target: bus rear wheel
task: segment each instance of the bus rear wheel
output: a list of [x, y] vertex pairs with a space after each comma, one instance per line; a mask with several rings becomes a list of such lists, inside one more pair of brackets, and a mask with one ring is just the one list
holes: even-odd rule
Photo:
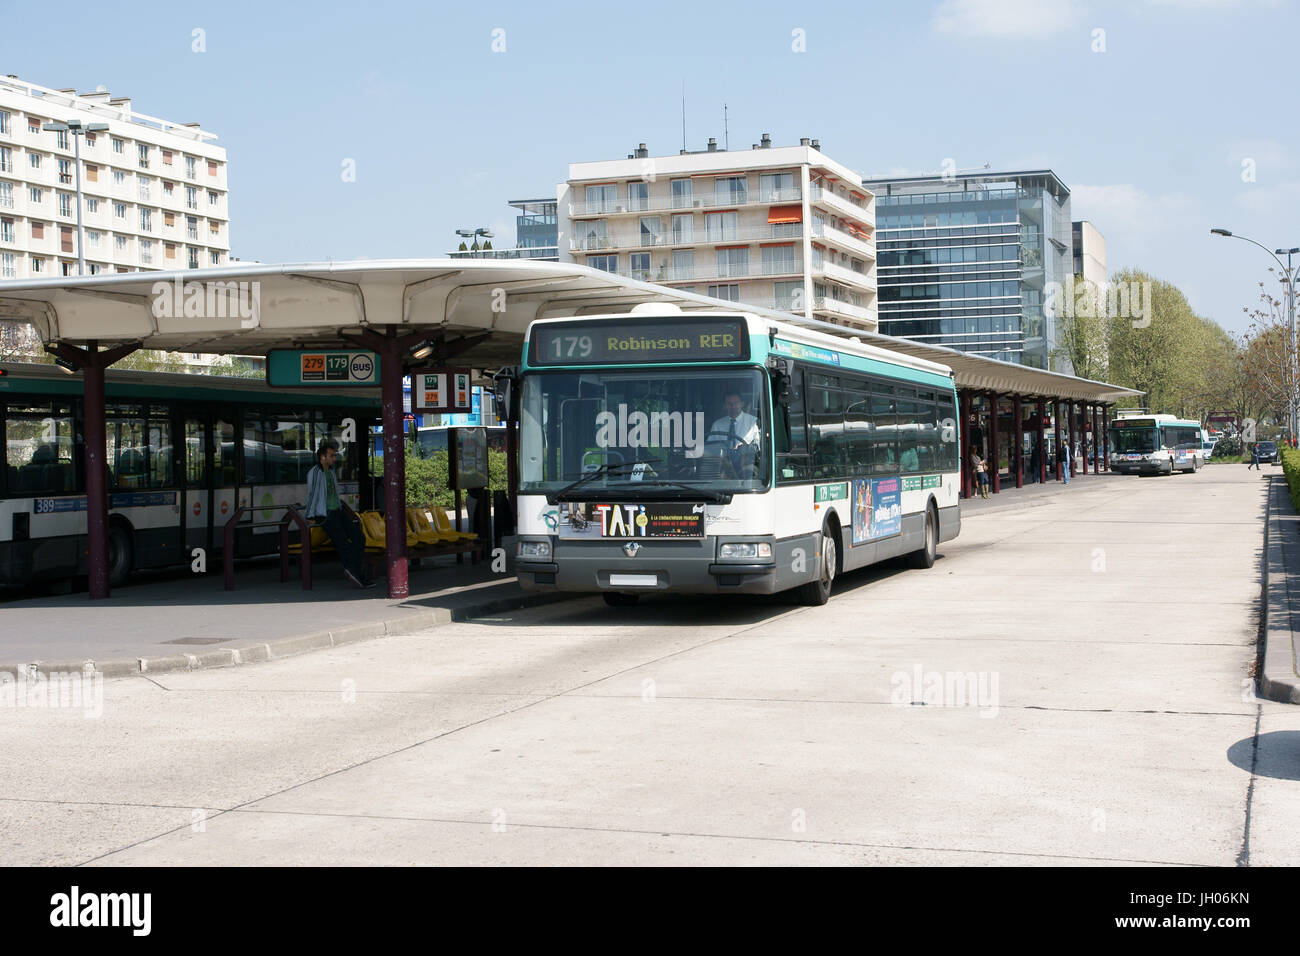
[[818, 575], [816, 579], [799, 587], [799, 596], [802, 603], [809, 606], [821, 606], [828, 602], [837, 568], [837, 550], [835, 538], [830, 525], [823, 529], [821, 542]]
[[637, 605], [640, 595], [607, 591], [602, 594], [604, 600], [607, 605], [613, 607], [629, 607]]
[[937, 520], [934, 507], [927, 507], [926, 511], [924, 544], [922, 548], [911, 553], [908, 557], [909, 566], [916, 569], [927, 569], [932, 567], [935, 561], [937, 549]]
[[109, 526], [108, 543], [109, 583], [111, 587], [118, 587], [125, 584], [132, 568], [133, 560], [133, 545], [130, 533], [119, 524]]

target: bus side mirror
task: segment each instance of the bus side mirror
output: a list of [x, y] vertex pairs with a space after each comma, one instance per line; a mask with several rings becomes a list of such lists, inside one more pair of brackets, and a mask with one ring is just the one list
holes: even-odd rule
[[492, 393], [495, 414], [502, 423], [516, 422], [519, 418], [519, 366], [501, 368], [493, 377]]
[[792, 364], [789, 360], [781, 359], [769, 359], [769, 374], [771, 382], [774, 404], [784, 408], [788, 408], [791, 398]]

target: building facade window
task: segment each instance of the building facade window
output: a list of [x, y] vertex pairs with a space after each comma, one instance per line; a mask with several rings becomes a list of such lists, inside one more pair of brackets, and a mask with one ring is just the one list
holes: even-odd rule
[[717, 266], [717, 274], [719, 278], [728, 277], [737, 277], [749, 275], [749, 247], [730, 247], [716, 250]]
[[72, 164], [70, 160], [60, 158], [58, 161], [58, 176], [60, 184], [69, 185], [73, 184], [73, 179]]
[[0, 256], [0, 277], [7, 278], [16, 278], [16, 256], [12, 253], [2, 253]]
[[707, 286], [707, 294], [709, 297], [716, 298], [731, 302], [740, 302], [740, 286], [737, 284], [712, 284]]
[[672, 205], [674, 209], [691, 208], [693, 203], [692, 180], [688, 179], [673, 179], [671, 183], [671, 191]]
[[0, 182], [0, 208], [14, 208], [13, 187], [13, 183], [4, 182]]
[[737, 205], [744, 204], [747, 200], [747, 179], [743, 176], [733, 176], [715, 178], [715, 203], [721, 205]]
[[644, 182], [628, 182], [628, 210], [633, 211], [642, 211], [649, 208], [648, 184]]
[[586, 263], [589, 267], [604, 271], [617, 273], [618, 267], [618, 259], [617, 255], [598, 255], [596, 256], [589, 256]]
[[65, 193], [58, 193], [59, 216], [70, 217], [73, 215], [72, 206], [72, 199], [71, 194]]
[[185, 156], [185, 174], [187, 178], [192, 179], [196, 178], [196, 158], [189, 156]]
[[145, 232], [152, 232], [152, 223], [151, 210], [142, 208], [140, 211], [140, 231]]

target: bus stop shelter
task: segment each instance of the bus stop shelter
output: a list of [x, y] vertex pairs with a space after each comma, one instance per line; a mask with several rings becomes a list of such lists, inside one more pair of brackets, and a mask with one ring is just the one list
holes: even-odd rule
[[[848, 337], [952, 366], [966, 422], [972, 398], [1012, 395], [1019, 429], [1022, 398], [1069, 403], [1071, 424], [1078, 403], [1096, 420], [1107, 405], [1141, 393], [894, 337], [862, 332], [787, 313], [717, 300], [573, 264], [512, 260], [423, 259], [239, 265], [200, 270], [127, 273], [0, 283], [0, 319], [31, 323], [47, 349], [80, 371], [84, 381], [89, 592], [92, 599], [108, 598], [108, 503], [105, 474], [105, 369], [138, 348], [220, 354], [264, 354], [275, 348], [364, 348], [379, 356], [385, 470], [383, 479], [388, 597], [407, 597], [403, 377], [410, 368], [448, 364], [489, 369], [518, 364], [524, 333], [533, 319], [624, 312], [641, 303], [672, 303], [686, 311], [738, 309]], [[970, 451], [963, 436], [963, 475]]]

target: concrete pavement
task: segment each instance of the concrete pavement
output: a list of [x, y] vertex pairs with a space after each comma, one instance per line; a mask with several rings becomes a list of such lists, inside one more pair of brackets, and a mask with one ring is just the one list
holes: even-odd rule
[[826, 608], [802, 608], [780, 600], [656, 600], [626, 611], [589, 598], [511, 612], [249, 667], [176, 673], [104, 682], [101, 718], [66, 709], [0, 710], [0, 742], [13, 757], [0, 772], [0, 846], [10, 863], [200, 864], [609, 863], [1300, 864], [1300, 711], [1252, 694], [1266, 476], [1225, 468], [1165, 478], [1115, 480], [1087, 495], [1059, 495], [1040, 507], [972, 516], [929, 572], [882, 567], [846, 577]]

